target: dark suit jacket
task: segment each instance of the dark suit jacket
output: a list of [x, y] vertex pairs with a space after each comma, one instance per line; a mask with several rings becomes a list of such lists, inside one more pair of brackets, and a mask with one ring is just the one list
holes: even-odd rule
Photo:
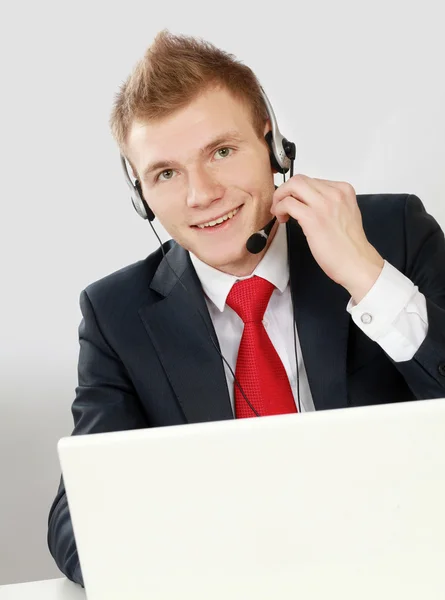
[[[212, 344], [210, 334], [218, 342], [206, 305], [202, 289], [187, 252], [170, 240], [165, 246], [169, 263], [185, 286], [186, 292], [158, 250], [145, 259], [95, 282], [82, 292], [80, 302], [83, 318], [79, 327], [80, 351], [78, 369], [79, 383], [72, 409], [75, 424], [74, 435], [228, 419], [233, 418], [222, 361]], [[414, 282], [426, 297], [429, 323], [427, 337], [411, 361], [396, 363], [355, 325], [346, 309], [349, 293], [325, 275], [312, 256], [300, 226], [294, 221], [288, 222], [288, 239], [290, 254], [290, 280], [295, 300], [295, 318], [310, 386], [316, 410], [445, 397], [445, 244], [443, 232], [433, 217], [427, 214], [420, 200], [414, 195], [358, 195], [366, 235], [382, 256]], [[49, 548], [59, 567], [71, 580], [83, 583], [64, 487], [62, 482], [50, 512], [48, 538]], [[207, 324], [197, 312], [198, 306]]]

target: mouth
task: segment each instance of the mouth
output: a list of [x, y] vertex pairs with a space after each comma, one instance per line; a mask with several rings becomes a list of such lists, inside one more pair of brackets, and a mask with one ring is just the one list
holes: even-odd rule
[[192, 228], [207, 232], [224, 229], [231, 225], [232, 223], [237, 217], [242, 207], [242, 205], [233, 210], [221, 216], [214, 220], [204, 223], [197, 225], [193, 225]]

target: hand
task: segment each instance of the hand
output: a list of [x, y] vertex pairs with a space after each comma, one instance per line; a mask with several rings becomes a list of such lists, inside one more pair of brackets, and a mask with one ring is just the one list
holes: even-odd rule
[[359, 303], [375, 283], [384, 265], [384, 260], [367, 239], [363, 228], [361, 213], [357, 203], [355, 190], [349, 183], [310, 178], [301, 174], [297, 174], [281, 185], [274, 193], [271, 212], [281, 224], [286, 222], [290, 216], [297, 220], [302, 228], [313, 256], [327, 276], [347, 289], [355, 302]]

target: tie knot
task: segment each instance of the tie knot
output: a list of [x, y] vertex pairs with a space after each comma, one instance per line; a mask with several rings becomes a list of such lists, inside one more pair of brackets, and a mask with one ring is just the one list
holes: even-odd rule
[[251, 322], [261, 323], [272, 293], [275, 288], [273, 284], [258, 276], [254, 276], [248, 279], [236, 282], [233, 286], [227, 298], [226, 303], [237, 313], [244, 323]]

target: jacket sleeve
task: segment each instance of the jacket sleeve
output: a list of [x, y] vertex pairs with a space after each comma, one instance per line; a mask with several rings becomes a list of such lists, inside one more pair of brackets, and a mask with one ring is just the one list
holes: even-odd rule
[[426, 337], [412, 359], [393, 363], [403, 376], [416, 398], [421, 399], [445, 398], [445, 240], [443, 232], [435, 219], [427, 213], [420, 199], [414, 195], [407, 196], [405, 208], [405, 230], [406, 260], [405, 273], [425, 296], [428, 316], [428, 331]]
[[[104, 338], [86, 289], [80, 295], [80, 304], [82, 319], [79, 328], [79, 338], [80, 348], [78, 366], [78, 385], [72, 409], [74, 420], [73, 435], [95, 433], [142, 428], [148, 425], [139, 401], [122, 362]], [[83, 586], [83, 579], [63, 481], [62, 477], [57, 495], [50, 510], [48, 525], [48, 543], [49, 549], [59, 568], [69, 579]]]

